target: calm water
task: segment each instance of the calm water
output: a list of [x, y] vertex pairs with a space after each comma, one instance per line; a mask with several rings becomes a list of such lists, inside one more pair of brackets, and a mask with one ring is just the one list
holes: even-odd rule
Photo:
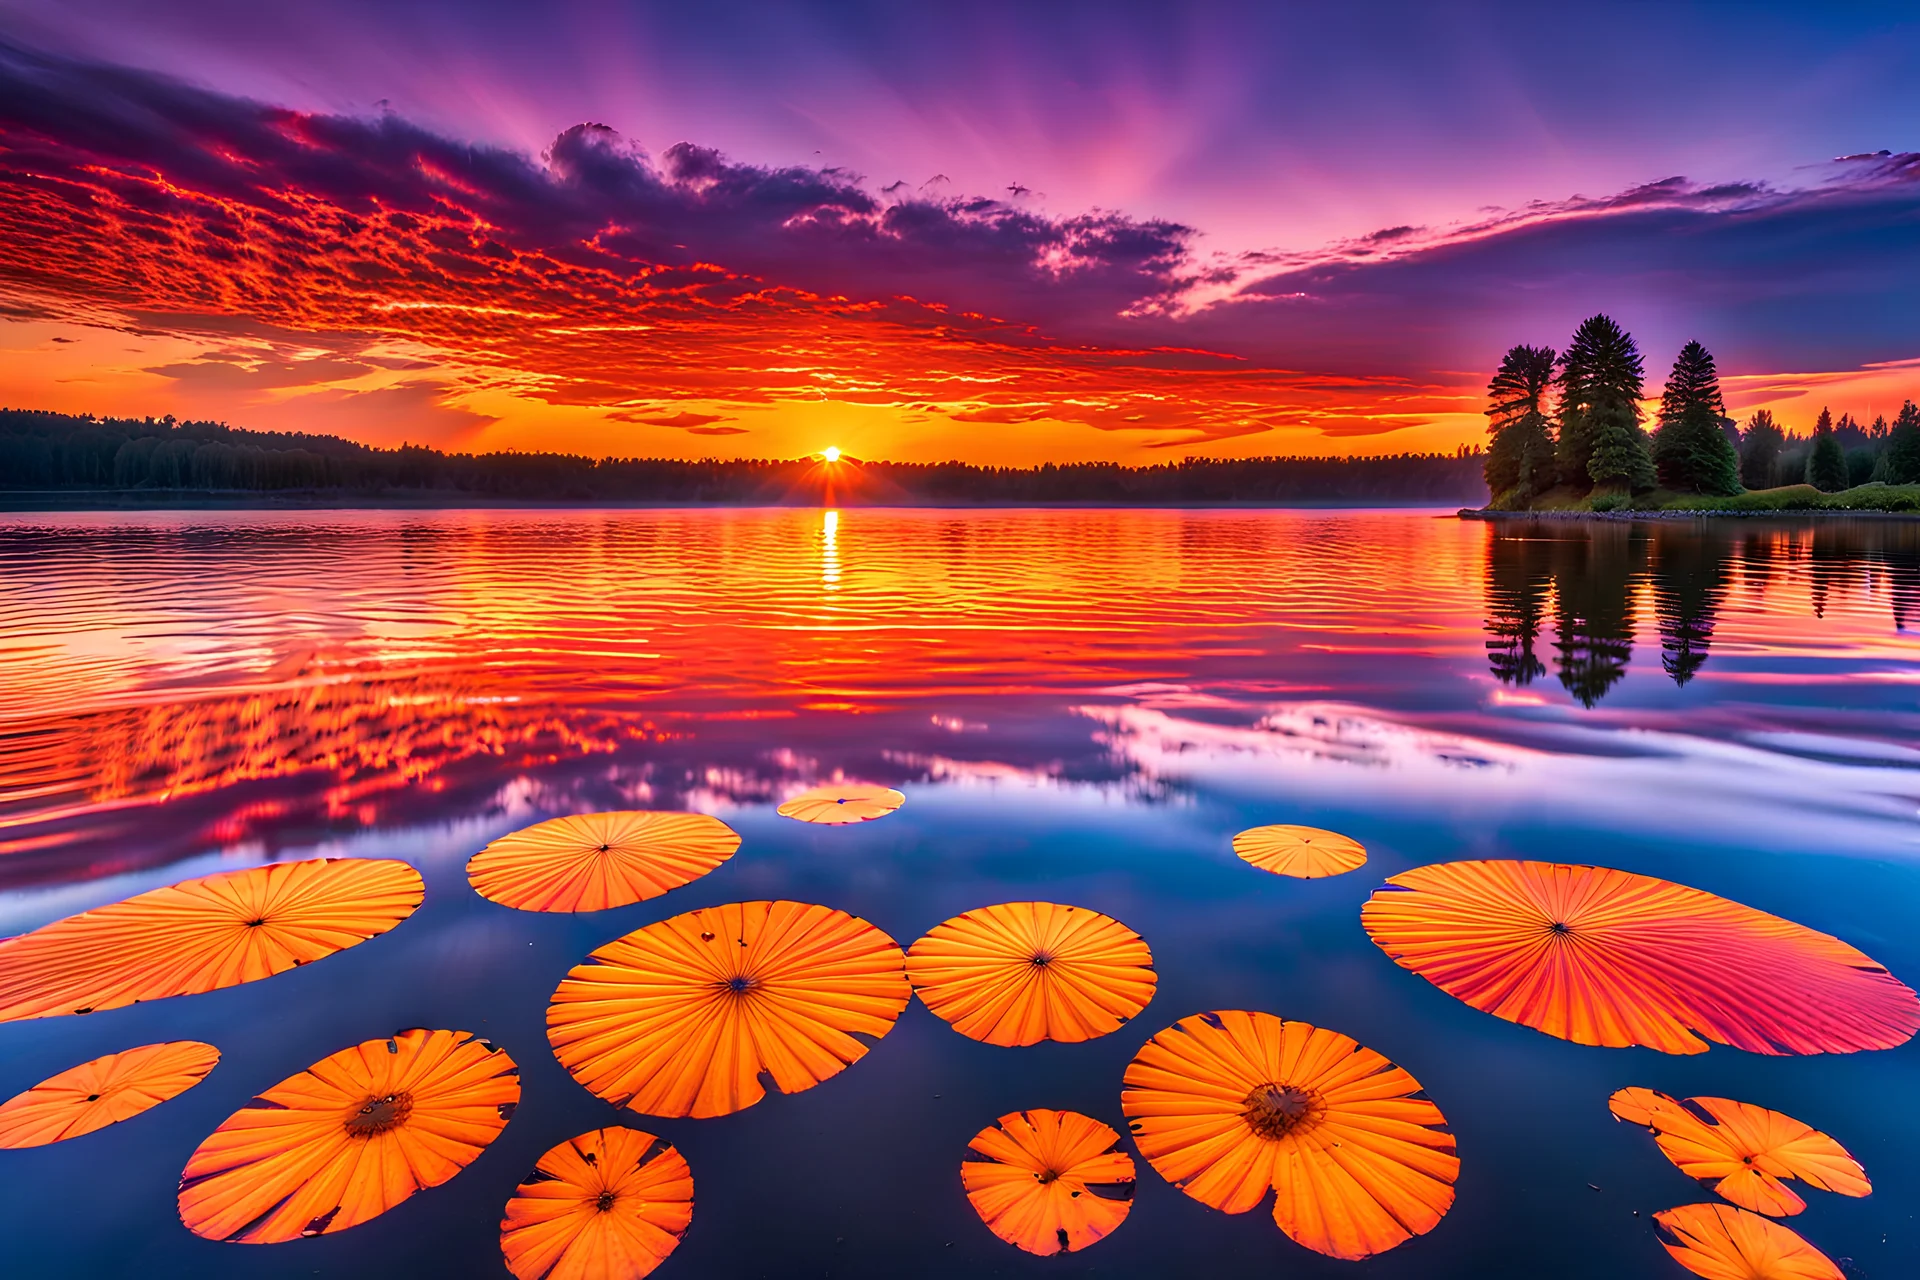
[[[784, 511], [760, 512], [217, 513], [0, 517], [0, 932], [13, 932], [193, 874], [313, 854], [406, 858], [426, 876], [426, 905], [391, 934], [269, 982], [90, 1016], [0, 1025], [0, 1098], [103, 1052], [164, 1039], [203, 1038], [225, 1055], [204, 1085], [139, 1118], [55, 1147], [0, 1153], [0, 1252], [11, 1274], [53, 1277], [506, 1276], [496, 1245], [500, 1206], [544, 1149], [618, 1117], [554, 1062], [542, 1029], [546, 1000], [568, 967], [605, 939], [696, 906], [771, 896], [826, 903], [871, 920], [905, 945], [942, 919], [990, 902], [1047, 897], [1116, 915], [1152, 945], [1161, 983], [1151, 1006], [1121, 1033], [1083, 1045], [1002, 1049], [967, 1041], [915, 1003], [865, 1060], [817, 1088], [714, 1121], [631, 1119], [679, 1145], [697, 1178], [694, 1227], [660, 1277], [1128, 1276], [1679, 1277], [1651, 1235], [1650, 1211], [1710, 1198], [1605, 1108], [1618, 1086], [1725, 1095], [1787, 1111], [1847, 1143], [1876, 1182], [1864, 1201], [1811, 1191], [1794, 1227], [1861, 1277], [1920, 1275], [1920, 1047], [1832, 1058], [1760, 1058], [1722, 1047], [1693, 1058], [1573, 1046], [1470, 1010], [1387, 961], [1359, 928], [1358, 906], [1383, 877], [1425, 862], [1498, 855], [1598, 862], [1693, 884], [1841, 936], [1914, 984], [1920, 968], [1920, 525], [1491, 527], [1416, 513]], [[1456, 1207], [1436, 1231], [1366, 1264], [1331, 1262], [1286, 1241], [1265, 1209], [1233, 1218], [1190, 1201], [1143, 1166], [1133, 1214], [1111, 1239], [1069, 1258], [1031, 1259], [992, 1237], [966, 1205], [956, 1170], [969, 1137], [1005, 1111], [1076, 1108], [1121, 1128], [1120, 1073], [1144, 1038], [1188, 1013], [1239, 1006], [1338, 1028], [1410, 1069], [1450, 1118], [1463, 1163]], [[264, 1248], [209, 1243], [177, 1224], [173, 1188], [196, 1143], [250, 1097], [341, 1047], [413, 1024], [484, 1031], [522, 1064], [525, 1100], [498, 1142], [453, 1181], [341, 1235]], [[490, 838], [555, 813], [622, 807], [691, 808], [721, 816], [745, 836], [741, 853], [708, 877], [650, 903], [583, 917], [511, 912], [472, 894], [462, 864]], [[1336, 828], [1370, 847], [1363, 871], [1316, 883], [1267, 876], [1231, 855], [1233, 832], [1280, 820]], [[855, 829], [810, 828], [772, 814], [791, 790], [839, 776], [901, 787], [905, 809]]]

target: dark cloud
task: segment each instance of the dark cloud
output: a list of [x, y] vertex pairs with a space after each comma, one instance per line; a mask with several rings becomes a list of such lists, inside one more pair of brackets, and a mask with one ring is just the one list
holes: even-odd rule
[[214, 351], [202, 355], [196, 359], [147, 368], [145, 372], [177, 381], [189, 390], [237, 391], [248, 392], [349, 380], [375, 371], [372, 363], [332, 358], [285, 359], [278, 356], [229, 351]]
[[[614, 268], [618, 274], [715, 264], [806, 289], [868, 300], [927, 295], [962, 310], [1066, 321], [1164, 301], [1177, 293], [1190, 229], [1103, 212], [1058, 220], [988, 200], [921, 198], [885, 205], [841, 171], [745, 166], [692, 142], [673, 145], [654, 164], [644, 150], [603, 124], [581, 124], [559, 135], [540, 163], [513, 151], [455, 143], [389, 114], [370, 119], [301, 114], [217, 95], [152, 73], [92, 65], [0, 46], [0, 119], [6, 122], [13, 168], [32, 171], [44, 190], [92, 162], [166, 173], [174, 187], [284, 216], [311, 200], [328, 205], [327, 229], [349, 239], [379, 222], [414, 231], [408, 221], [462, 213], [486, 228], [426, 228], [421, 233], [443, 252], [431, 262], [451, 275], [534, 251], [580, 268]], [[240, 218], [207, 218], [209, 241], [244, 255]], [[163, 213], [191, 199], [178, 190], [121, 191], [151, 212]], [[399, 282], [407, 270], [372, 253], [360, 265], [367, 284]]]
[[956, 421], [976, 423], [1009, 424], [1040, 420], [1052, 416], [1051, 406], [1022, 406], [1008, 405], [961, 412], [951, 415]]
[[1604, 309], [1616, 315], [1661, 354], [1697, 336], [1716, 351], [1723, 371], [1847, 368], [1920, 354], [1920, 311], [1911, 301], [1920, 272], [1920, 156], [1877, 156], [1872, 164], [1835, 166], [1816, 187], [1778, 191], [1750, 183], [1697, 187], [1675, 178], [1647, 184], [1612, 197], [1544, 203], [1470, 227], [1403, 237], [1411, 246], [1361, 263], [1334, 255], [1265, 276], [1193, 326], [1206, 340], [1223, 341], [1230, 333], [1255, 357], [1284, 354], [1318, 368], [1373, 369], [1379, 360], [1410, 368], [1481, 368], [1513, 341], [1560, 343], [1582, 316]]
[[748, 434], [747, 428], [727, 424], [734, 420], [724, 415], [696, 412], [687, 410], [671, 411], [648, 411], [628, 409], [611, 411], [606, 416], [612, 420], [640, 424], [678, 428], [699, 436], [724, 436]]
[[643, 424], [696, 429], [731, 420], [722, 415], [701, 413], [684, 410], [670, 412], [634, 410], [629, 409], [610, 411], [607, 415], [611, 420]]

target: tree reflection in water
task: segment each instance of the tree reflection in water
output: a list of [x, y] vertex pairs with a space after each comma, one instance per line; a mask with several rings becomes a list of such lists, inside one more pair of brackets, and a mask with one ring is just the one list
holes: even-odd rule
[[1556, 624], [1557, 674], [1561, 684], [1584, 706], [1591, 708], [1625, 675], [1632, 651], [1635, 626], [1635, 580], [1642, 575], [1647, 559], [1647, 536], [1638, 526], [1609, 522], [1592, 528], [1584, 538], [1559, 540], [1554, 544], [1553, 571]]
[[1733, 542], [1687, 524], [1658, 532], [1653, 540], [1652, 572], [1656, 614], [1661, 638], [1662, 667], [1678, 686], [1686, 685], [1707, 659], [1716, 620], [1726, 596]]
[[1535, 645], [1549, 601], [1552, 542], [1531, 533], [1507, 533], [1497, 527], [1488, 546], [1486, 597], [1486, 647], [1492, 672], [1503, 684], [1524, 688], [1547, 670], [1535, 653]]
[[1831, 599], [1856, 588], [1885, 590], [1896, 632], [1920, 626], [1920, 525], [1910, 521], [1863, 518], [1797, 524], [1790, 521], [1695, 522], [1549, 521], [1502, 522], [1490, 531], [1485, 570], [1485, 643], [1490, 671], [1502, 685], [1525, 687], [1547, 672], [1535, 644], [1549, 608], [1555, 620], [1555, 670], [1560, 682], [1583, 707], [1593, 708], [1624, 677], [1630, 664], [1643, 589], [1650, 589], [1663, 669], [1678, 687], [1687, 685], [1708, 661], [1716, 625], [1728, 606], [1736, 581], [1753, 601], [1763, 600], [1785, 580], [1803, 579], [1812, 618], [1825, 619]]

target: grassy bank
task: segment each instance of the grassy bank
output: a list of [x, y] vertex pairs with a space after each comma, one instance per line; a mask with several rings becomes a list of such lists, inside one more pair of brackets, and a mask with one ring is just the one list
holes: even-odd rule
[[[1524, 509], [1535, 512], [1598, 513], [1661, 512], [1698, 512], [1709, 513], [1876, 512], [1920, 514], [1920, 484], [1896, 485], [1874, 482], [1827, 494], [1806, 483], [1751, 491], [1727, 498], [1679, 493], [1658, 489], [1632, 496], [1618, 491], [1599, 491], [1584, 495], [1563, 487], [1548, 491]], [[1504, 510], [1498, 504], [1489, 510]]]

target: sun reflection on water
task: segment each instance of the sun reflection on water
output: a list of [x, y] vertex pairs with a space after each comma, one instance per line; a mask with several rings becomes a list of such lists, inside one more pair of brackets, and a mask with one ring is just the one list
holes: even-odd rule
[[821, 578], [823, 590], [835, 591], [840, 578], [840, 564], [838, 544], [838, 533], [840, 512], [830, 509], [823, 513], [821, 525]]

